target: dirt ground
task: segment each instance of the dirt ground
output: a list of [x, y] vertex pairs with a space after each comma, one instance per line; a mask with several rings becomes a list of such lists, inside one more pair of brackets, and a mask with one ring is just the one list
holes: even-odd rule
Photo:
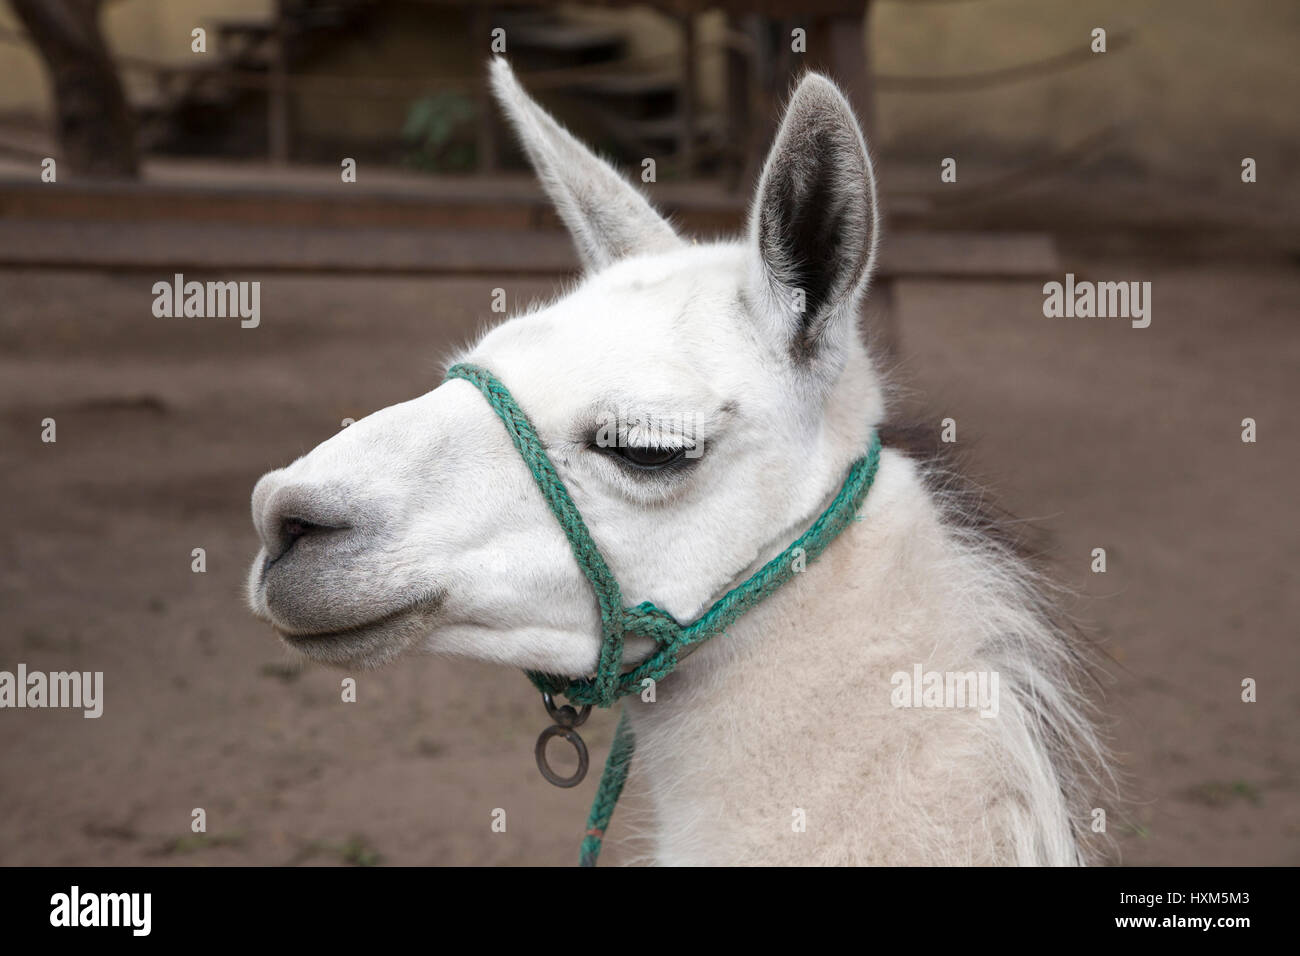
[[[240, 586], [257, 545], [247, 506], [256, 477], [306, 451], [353, 418], [434, 387], [442, 354], [476, 330], [497, 284], [518, 304], [552, 285], [477, 278], [465, 280], [265, 277], [260, 328], [243, 331], [235, 320], [154, 318], [149, 276], [0, 270], [0, 493], [8, 505], [0, 536], [0, 669], [103, 670], [104, 717], [88, 721], [75, 711], [0, 712], [0, 864], [573, 864], [597, 773], [575, 791], [554, 790], [537, 775], [531, 752], [544, 712], [523, 675], [479, 664], [414, 656], [358, 678], [357, 703], [340, 701], [341, 672], [300, 666], [243, 607]], [[896, 294], [903, 347], [897, 377], [909, 400], [955, 420], [985, 482], [1008, 508], [1045, 528], [1060, 579], [1077, 593], [1072, 609], [1112, 658], [1104, 702], [1130, 803], [1110, 814], [1117, 861], [1127, 864], [1300, 864], [1297, 538], [1295, 503], [1299, 272], [1293, 265], [1144, 266], [1153, 287], [1153, 325], [1138, 331], [1122, 320], [1044, 319], [1038, 283], [905, 281]], [[1133, 279], [1131, 260], [1069, 259], [1074, 272]], [[613, 723], [600, 713], [589, 724], [594, 763], [603, 759]], [[1107, 548], [1107, 574], [1089, 572], [1092, 548]], [[1258, 703], [1240, 702], [1242, 678], [1258, 680]], [[1256, 445], [1239, 440], [1244, 416], [1259, 422]], [[191, 549], [206, 548], [207, 573], [191, 573]], [[57, 419], [57, 443], [40, 442], [43, 418]], [[207, 834], [191, 834], [191, 811], [206, 810]], [[621, 808], [611, 832], [610, 863], [618, 860]], [[492, 832], [494, 809], [507, 810], [507, 832]]]

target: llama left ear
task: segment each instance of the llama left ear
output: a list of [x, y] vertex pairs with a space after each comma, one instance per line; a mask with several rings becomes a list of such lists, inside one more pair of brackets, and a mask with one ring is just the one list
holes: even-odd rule
[[624, 257], [641, 253], [667, 251], [683, 245], [669, 224], [657, 214], [641, 193], [571, 135], [524, 91], [504, 58], [495, 57], [490, 66], [492, 86], [497, 99], [516, 130], [522, 146], [543, 185], [572, 236], [585, 268], [594, 272]]
[[801, 365], [837, 349], [855, 329], [856, 311], [874, 264], [878, 217], [875, 180], [865, 140], [849, 103], [832, 82], [819, 74], [808, 73], [794, 92], [763, 170], [750, 218], [750, 247], [756, 257], [751, 284], [788, 334], [791, 354]]

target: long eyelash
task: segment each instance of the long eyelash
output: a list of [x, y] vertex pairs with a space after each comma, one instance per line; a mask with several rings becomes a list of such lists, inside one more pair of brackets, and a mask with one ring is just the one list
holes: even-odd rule
[[[691, 468], [700, 459], [687, 457], [683, 454], [676, 458], [661, 465], [651, 466], [641, 465], [628, 459], [623, 453], [629, 445], [611, 446], [600, 445], [593, 438], [586, 443], [589, 450], [598, 452], [618, 463], [625, 473], [641, 478], [652, 478], [656, 476], [669, 477]], [[687, 449], [652, 446], [631, 446], [643, 450], [655, 450], [683, 452]]]

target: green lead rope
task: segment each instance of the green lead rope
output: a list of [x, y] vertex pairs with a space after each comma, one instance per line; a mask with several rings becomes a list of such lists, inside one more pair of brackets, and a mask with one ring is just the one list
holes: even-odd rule
[[[448, 371], [447, 379], [463, 379], [479, 389], [502, 422], [569, 541], [574, 557], [596, 594], [601, 618], [602, 644], [595, 676], [574, 681], [560, 675], [526, 672], [535, 687], [553, 696], [564, 695], [574, 704], [609, 707], [624, 696], [641, 691], [645, 680], [659, 681], [675, 669], [683, 651], [725, 631], [739, 617], [793, 577], [800, 556], [809, 565], [851, 524], [876, 475], [881, 449], [880, 437], [873, 430], [867, 453], [853, 464], [839, 492], [829, 506], [797, 540], [739, 585], [722, 596], [699, 619], [685, 626], [648, 600], [632, 608], [624, 607], [621, 589], [595, 543], [581, 515], [550, 460], [531, 422], [503, 384], [487, 370], [471, 364], [457, 364]], [[635, 744], [626, 712], [622, 714], [589, 817], [581, 853], [582, 866], [595, 866], [601, 842], [626, 779]], [[624, 673], [623, 649], [627, 633], [653, 638], [658, 647], [646, 660]]]
[[580, 849], [580, 867], [596, 867], [605, 832], [608, 826], [627, 777], [635, 746], [635, 740], [625, 708], [617, 725], [613, 742], [602, 773], [598, 789], [588, 816], [587, 827]]

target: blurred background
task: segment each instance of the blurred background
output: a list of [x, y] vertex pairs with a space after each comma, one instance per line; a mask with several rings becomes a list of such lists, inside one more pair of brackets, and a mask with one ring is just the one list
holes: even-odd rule
[[[904, 411], [956, 422], [981, 479], [1003, 504], [1035, 525], [1077, 616], [1106, 655], [1104, 710], [1125, 781], [1125, 803], [1109, 808], [1114, 863], [1294, 864], [1300, 861], [1296, 527], [1300, 161], [1300, 6], [1263, 0], [908, 0], [498, 4], [412, 0], [4, 0], [0, 6], [0, 491], [9, 508], [0, 531], [0, 669], [104, 671], [105, 716], [85, 721], [77, 711], [0, 711], [0, 864], [572, 864], [597, 775], [572, 792], [550, 788], [532, 763], [544, 711], [522, 675], [471, 663], [412, 656], [378, 672], [350, 675], [302, 666], [242, 607], [242, 579], [256, 549], [247, 500], [257, 476], [302, 454], [352, 419], [434, 387], [445, 354], [491, 322], [494, 288], [515, 308], [552, 296], [576, 271], [575, 255], [485, 92], [485, 63], [498, 41], [530, 92], [625, 171], [687, 231], [703, 236], [737, 231], [791, 80], [809, 67], [832, 74], [855, 102], [876, 158], [886, 222], [880, 268], [863, 320]], [[1081, 279], [1152, 282], [1152, 322], [1044, 318], [1042, 284], [1071, 272]], [[154, 317], [152, 284], [173, 277], [261, 281], [261, 323]], [[612, 828], [607, 862], [634, 861], [644, 814], [635, 772]], [[588, 723], [594, 763], [602, 759], [614, 724], [605, 713]], [[1244, 677], [1260, 681], [1259, 703], [1239, 702]], [[357, 703], [340, 702], [341, 677], [358, 678]], [[1089, 571], [1094, 547], [1107, 548], [1107, 573]], [[1244, 417], [1258, 422], [1258, 442], [1240, 441]], [[194, 807], [207, 810], [207, 833], [190, 831]], [[44, 418], [57, 420], [57, 443], [39, 440]], [[493, 809], [507, 809], [507, 832], [491, 832]], [[206, 549], [206, 573], [190, 570], [196, 547]]]

